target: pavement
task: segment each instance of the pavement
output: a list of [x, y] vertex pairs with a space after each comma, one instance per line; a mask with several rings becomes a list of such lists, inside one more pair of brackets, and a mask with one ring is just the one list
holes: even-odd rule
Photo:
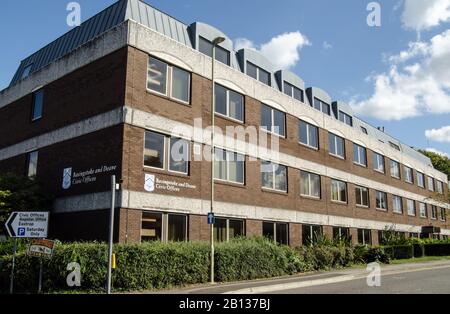
[[147, 291], [141, 293], [160, 294], [191, 294], [198, 295], [221, 294], [316, 294], [383, 294], [387, 293], [392, 294], [399, 293], [414, 294], [431, 293], [435, 294], [450, 293], [450, 260], [437, 261], [392, 265], [382, 265], [378, 268], [370, 267], [359, 267], [327, 272], [312, 273], [279, 278], [238, 282], [234, 283], [192, 286], [186, 288], [160, 291]]

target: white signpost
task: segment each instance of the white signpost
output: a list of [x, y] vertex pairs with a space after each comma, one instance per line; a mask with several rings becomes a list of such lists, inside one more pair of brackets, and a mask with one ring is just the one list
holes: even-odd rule
[[[14, 239], [12, 265], [11, 272], [10, 293], [13, 294], [14, 282], [14, 270], [15, 266], [16, 244], [17, 238], [24, 238], [43, 239], [47, 237], [48, 232], [49, 212], [13, 212], [8, 219], [5, 225], [7, 231], [10, 237]], [[42, 274], [42, 261], [41, 263], [40, 272]], [[39, 293], [41, 289], [41, 283], [39, 287]], [[40, 276], [40, 282], [41, 280], [41, 274]]]

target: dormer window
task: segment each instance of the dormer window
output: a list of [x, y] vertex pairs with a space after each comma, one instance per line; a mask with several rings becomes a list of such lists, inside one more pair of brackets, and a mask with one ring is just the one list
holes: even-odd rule
[[400, 146], [392, 142], [389, 142], [389, 145], [393, 148], [399, 151], [401, 151]]
[[317, 98], [314, 98], [314, 108], [328, 115], [331, 115], [330, 106], [330, 105], [324, 102]]
[[[219, 46], [216, 46], [216, 54], [215, 59], [218, 61], [230, 66], [230, 52], [223, 48]], [[199, 37], [199, 51], [204, 54], [212, 58], [212, 50], [213, 44], [208, 40], [202, 37]]]
[[27, 66], [23, 69], [21, 77], [22, 80], [26, 78], [30, 75], [33, 64], [31, 64]]
[[251, 63], [252, 62], [247, 62], [247, 75], [269, 86], [271, 86], [271, 77], [270, 73]]
[[293, 98], [302, 102], [304, 102], [304, 94], [303, 90], [300, 89], [285, 81], [284, 83], [283, 90], [285, 94]]
[[347, 114], [342, 111], [339, 111], [338, 117], [340, 121], [350, 126], [353, 126], [353, 120], [351, 116]]

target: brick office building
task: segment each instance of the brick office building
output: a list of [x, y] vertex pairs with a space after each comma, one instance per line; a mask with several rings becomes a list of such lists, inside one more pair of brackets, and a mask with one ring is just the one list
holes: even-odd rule
[[[413, 149], [354, 116], [350, 107], [343, 102], [335, 101], [323, 90], [313, 87], [306, 88], [303, 80], [291, 72], [277, 69], [258, 52], [245, 49], [235, 52], [231, 41], [219, 30], [199, 22], [186, 25], [138, 0], [121, 0], [22, 61], [9, 87], [0, 92], [0, 173], [11, 172], [33, 176], [45, 183], [47, 189], [56, 196], [50, 224], [50, 236], [64, 240], [87, 239], [106, 239], [110, 197], [110, 177], [113, 173], [122, 181], [117, 195], [116, 240], [122, 242], [138, 242], [142, 240], [209, 240], [209, 231], [206, 216], [210, 209], [210, 162], [196, 158], [209, 149], [208, 141], [192, 137], [179, 138], [171, 136], [175, 127], [195, 131], [194, 120], [201, 118], [204, 126], [211, 124], [211, 41], [221, 35], [226, 39], [216, 50], [216, 124], [222, 129], [228, 126], [254, 127], [279, 140], [279, 153], [276, 159], [255, 147], [240, 145], [235, 137], [215, 151], [226, 158], [217, 163], [215, 187], [216, 240], [226, 240], [236, 235], [264, 235], [294, 246], [309, 241], [314, 231], [331, 237], [341, 234], [356, 242], [377, 244], [382, 231], [388, 226], [408, 236], [449, 236], [450, 228], [445, 212], [448, 206], [443, 197], [448, 191], [448, 177], [432, 167], [430, 160]], [[189, 160], [175, 160], [169, 152], [175, 145]], [[261, 172], [263, 166], [272, 171]]]

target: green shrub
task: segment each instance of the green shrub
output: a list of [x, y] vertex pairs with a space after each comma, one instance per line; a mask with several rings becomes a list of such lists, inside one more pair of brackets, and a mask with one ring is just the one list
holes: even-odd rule
[[370, 247], [367, 252], [365, 258], [366, 263], [378, 262], [386, 264], [390, 264], [390, 257], [389, 255], [385, 253], [384, 249], [381, 247]]
[[413, 248], [414, 256], [415, 258], [419, 258], [425, 256], [424, 245], [420, 243], [416, 243], [418, 244], [413, 244]]
[[413, 246], [409, 245], [394, 245], [392, 246], [385, 246], [384, 248], [384, 252], [388, 255], [390, 259], [409, 259], [414, 257], [414, 255]]
[[[0, 241], [0, 256], [11, 255], [13, 250], [13, 239], [9, 238], [5, 241]], [[24, 239], [17, 239], [17, 241], [16, 252], [19, 253], [28, 249], [28, 240]]]
[[425, 244], [423, 245], [424, 249], [424, 252], [425, 256], [450, 256], [450, 243], [438, 243], [434, 244]]

